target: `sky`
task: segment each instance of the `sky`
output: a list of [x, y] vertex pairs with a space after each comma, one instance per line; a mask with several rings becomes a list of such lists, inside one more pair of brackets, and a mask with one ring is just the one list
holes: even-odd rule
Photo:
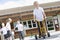
[[38, 1], [40, 4], [52, 2], [60, 1], [60, 0], [4, 0], [0, 0], [0, 10], [9, 9], [10, 8], [21, 7], [26, 6], [33, 5], [33, 3], [34, 1]]

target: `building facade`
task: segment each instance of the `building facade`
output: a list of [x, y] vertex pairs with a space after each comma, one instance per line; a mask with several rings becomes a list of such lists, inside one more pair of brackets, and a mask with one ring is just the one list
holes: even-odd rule
[[[24, 25], [24, 31], [25, 29], [24, 33], [25, 31], [25, 36], [29, 36], [33, 35], [38, 34], [38, 30], [37, 26], [38, 28], [37, 24], [38, 26], [37, 22], [33, 22], [34, 18], [33, 20], [33, 11], [34, 7], [32, 6], [28, 6], [24, 7], [21, 7], [9, 9], [4, 10], [0, 10], [0, 25], [2, 22], [6, 23], [6, 19], [8, 18], [12, 18], [13, 22], [11, 24], [11, 29], [15, 29], [15, 31], [14, 30], [15, 34], [15, 38], [19, 37], [18, 36], [18, 33], [16, 28], [15, 28], [16, 24], [16, 21], [19, 20], [20, 20], [23, 25]], [[47, 18], [46, 17], [46, 21], [45, 24], [46, 22], [46, 27], [49, 32], [50, 30], [59, 31], [60, 29], [60, 3], [59, 5], [60, 2], [55, 2], [53, 3], [44, 4], [42, 5], [41, 3], [41, 7], [43, 7], [45, 11]]]

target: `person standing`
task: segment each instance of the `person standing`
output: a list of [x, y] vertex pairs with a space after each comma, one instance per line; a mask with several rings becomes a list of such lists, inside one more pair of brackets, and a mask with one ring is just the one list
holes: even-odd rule
[[36, 1], [35, 0], [34, 5], [35, 9], [33, 10], [34, 20], [35, 21], [37, 21], [38, 25], [39, 37], [39, 39], [42, 35], [43, 32], [45, 35], [46, 29], [44, 22], [45, 24], [44, 19], [45, 21], [46, 17], [45, 13], [42, 7], [39, 7], [39, 3]]
[[11, 25], [9, 24], [13, 21], [11, 20], [13, 19], [9, 18], [7, 20], [6, 26], [7, 30], [8, 40], [12, 40], [11, 33], [12, 35], [11, 29]]
[[1, 36], [2, 34], [1, 39], [2, 40], [7, 40], [7, 30], [4, 23], [2, 23], [2, 27], [0, 31], [1, 31]]
[[23, 26], [18, 19], [17, 23], [16, 27], [17, 27], [19, 35], [20, 40], [24, 40], [24, 30]]

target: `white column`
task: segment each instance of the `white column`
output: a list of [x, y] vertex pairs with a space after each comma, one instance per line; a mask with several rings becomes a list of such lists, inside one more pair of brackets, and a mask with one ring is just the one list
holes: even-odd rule
[[57, 15], [59, 24], [59, 31], [60, 29], [60, 15]]
[[0, 31], [1, 39], [2, 40], [4, 40], [4, 37], [2, 33]]

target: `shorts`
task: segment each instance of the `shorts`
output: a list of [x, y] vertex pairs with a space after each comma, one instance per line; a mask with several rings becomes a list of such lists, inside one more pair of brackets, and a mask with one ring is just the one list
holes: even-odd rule
[[10, 31], [8, 29], [7, 34], [9, 38], [11, 35], [12, 35]]
[[24, 39], [24, 32], [23, 31], [19, 31], [19, 37], [23, 39]]
[[4, 36], [4, 39], [8, 38], [8, 35], [6, 33]]

